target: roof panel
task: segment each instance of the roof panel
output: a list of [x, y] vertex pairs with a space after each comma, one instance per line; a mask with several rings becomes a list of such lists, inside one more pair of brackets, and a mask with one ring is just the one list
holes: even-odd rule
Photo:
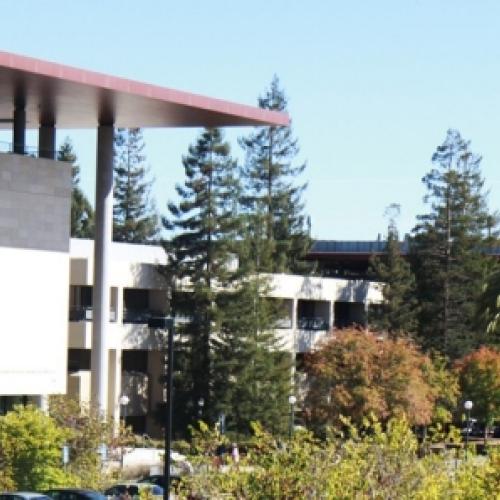
[[28, 128], [37, 128], [42, 121], [47, 122], [53, 120], [58, 128], [95, 128], [99, 122], [113, 123], [119, 127], [172, 127], [256, 125], [289, 125], [289, 118], [286, 114], [144, 83], [0, 51], [0, 127], [9, 128], [16, 99], [25, 101]]

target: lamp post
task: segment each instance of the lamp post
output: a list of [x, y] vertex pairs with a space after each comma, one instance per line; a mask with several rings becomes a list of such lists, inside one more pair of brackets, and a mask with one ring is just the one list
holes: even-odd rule
[[205, 402], [203, 397], [200, 397], [197, 403], [198, 403], [198, 413], [199, 419], [201, 419], [203, 414], [203, 409]]
[[470, 425], [471, 420], [470, 417], [470, 413], [473, 406], [473, 402], [469, 400], [468, 400], [464, 402], [464, 408], [466, 411], [466, 432], [465, 453], [465, 460], [467, 460], [468, 456], [468, 445], [469, 441]]
[[126, 424], [127, 412], [127, 405], [129, 404], [130, 400], [128, 396], [124, 394], [122, 394], [119, 398], [119, 404], [122, 409], [122, 419], [125, 427]]
[[166, 410], [165, 433], [164, 484], [164, 491], [163, 496], [164, 500], [170, 500], [170, 478], [172, 427], [173, 391], [173, 360], [174, 358], [173, 347], [175, 331], [175, 322], [173, 317], [154, 317], [149, 319], [148, 324], [148, 328], [157, 328], [163, 330], [167, 330], [167, 359], [166, 382]]
[[[122, 410], [122, 419], [124, 428], [126, 427], [127, 407], [128, 403], [129, 405], [130, 400], [128, 396], [124, 394], [122, 394], [119, 398], [119, 403], [120, 407]], [[124, 447], [122, 443], [121, 447], [120, 462], [121, 468], [123, 471], [124, 463]]]
[[290, 411], [289, 432], [289, 439], [291, 439], [293, 435], [294, 421], [294, 410], [296, 402], [296, 398], [293, 394], [289, 396], [288, 401], [290, 405]]

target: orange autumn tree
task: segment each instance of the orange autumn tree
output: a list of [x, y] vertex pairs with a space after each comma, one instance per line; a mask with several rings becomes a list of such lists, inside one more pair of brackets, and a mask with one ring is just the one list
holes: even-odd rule
[[500, 350], [484, 346], [479, 349], [463, 357], [455, 363], [455, 367], [458, 373], [463, 402], [470, 399], [474, 405], [472, 411], [473, 417], [478, 419], [489, 426], [496, 420], [500, 419]]
[[347, 329], [338, 331], [305, 357], [305, 367], [308, 378], [308, 389], [304, 404], [308, 424], [319, 431], [324, 425], [340, 423], [340, 416], [350, 417], [354, 423], [361, 424], [363, 418], [371, 413], [383, 422], [393, 416], [404, 414], [411, 424], [421, 425], [430, 423], [433, 413], [436, 391], [426, 380], [425, 374], [431, 365], [430, 359], [421, 353], [412, 341], [401, 339], [383, 339], [372, 332]]

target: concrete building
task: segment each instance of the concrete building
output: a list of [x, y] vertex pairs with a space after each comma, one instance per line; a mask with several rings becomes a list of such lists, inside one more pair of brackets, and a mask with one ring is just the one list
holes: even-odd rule
[[[153, 436], [161, 433], [153, 414], [164, 398], [161, 376], [164, 372], [165, 333], [149, 326], [150, 319], [165, 315], [167, 311], [167, 287], [160, 269], [166, 262], [165, 250], [156, 246], [118, 243], [111, 243], [109, 276], [110, 314], [108, 354], [109, 364], [107, 412], [118, 419], [120, 415], [139, 433], [145, 432]], [[367, 281], [330, 278], [308, 277], [283, 274], [269, 275], [269, 297], [279, 299], [286, 312], [277, 327], [284, 349], [300, 360], [303, 353], [309, 351], [334, 328], [365, 323], [367, 307], [381, 298], [377, 286]], [[68, 393], [81, 401], [89, 401], [91, 397], [91, 354], [93, 338], [93, 241], [72, 239], [70, 247], [69, 324], [68, 349]], [[120, 408], [118, 397], [123, 394], [129, 398], [128, 406]]]
[[[158, 431], [153, 416], [156, 403], [163, 400], [162, 376], [164, 341], [162, 333], [148, 326], [150, 318], [167, 312], [166, 288], [156, 267], [166, 263], [163, 249], [150, 246], [112, 243], [113, 127], [134, 127], [287, 125], [289, 121], [286, 115], [10, 54], [0, 51], [0, 127], [12, 129], [12, 143], [10, 153], [0, 153], [0, 352], [0, 414], [16, 401], [34, 400], [44, 407], [47, 395], [67, 392], [83, 401], [92, 401], [105, 413], [117, 419], [123, 414], [136, 430], [155, 435]], [[271, 296], [282, 300], [287, 313], [279, 327], [284, 347], [298, 356], [316, 344], [332, 327], [364, 322], [368, 304], [378, 300], [378, 292], [369, 282], [357, 279], [311, 278], [285, 275], [271, 275]], [[95, 243], [87, 240], [70, 240], [71, 168], [55, 160], [56, 128], [95, 128], [97, 132], [96, 214]], [[29, 128], [39, 130], [39, 139], [35, 157], [28, 156], [25, 134]], [[130, 397], [130, 403], [124, 408], [118, 407], [121, 393]]]
[[[95, 222], [95, 242], [91, 267], [87, 270], [93, 277], [93, 299], [90, 398], [106, 413], [114, 396], [108, 393], [108, 378], [117, 361], [109, 358], [110, 346], [113, 347], [110, 284], [110, 251], [112, 235], [113, 183], [113, 136], [115, 127], [180, 127], [262, 125], [287, 125], [289, 120], [286, 114], [261, 109], [115, 77], [0, 51], [0, 127], [13, 131], [10, 154], [2, 154], [0, 160], [0, 274], [2, 281], [0, 292], [2, 327], [0, 331], [0, 411], [19, 398], [38, 398], [66, 391], [67, 322], [69, 277], [69, 227], [71, 176], [69, 166], [55, 161], [56, 129], [92, 128], [97, 130]], [[27, 157], [26, 129], [38, 129], [38, 146], [34, 158]]]

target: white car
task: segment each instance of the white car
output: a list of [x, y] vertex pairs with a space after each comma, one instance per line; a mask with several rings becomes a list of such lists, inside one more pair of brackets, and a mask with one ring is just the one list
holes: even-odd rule
[[35, 492], [2, 492], [0, 495], [0, 500], [51, 500], [51, 498], [43, 494]]

